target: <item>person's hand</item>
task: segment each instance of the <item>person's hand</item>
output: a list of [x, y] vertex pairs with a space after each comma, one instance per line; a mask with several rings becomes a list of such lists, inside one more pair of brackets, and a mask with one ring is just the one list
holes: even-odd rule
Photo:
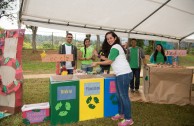
[[92, 67], [96, 67], [98, 65], [97, 62], [93, 62], [91, 65]]
[[98, 54], [96, 50], [94, 50], [93, 54], [96, 56], [98, 56]]
[[101, 56], [100, 59], [105, 60], [106, 60], [106, 57], [105, 56]]
[[87, 60], [91, 60], [93, 58], [91, 57], [87, 58], [85, 59]]

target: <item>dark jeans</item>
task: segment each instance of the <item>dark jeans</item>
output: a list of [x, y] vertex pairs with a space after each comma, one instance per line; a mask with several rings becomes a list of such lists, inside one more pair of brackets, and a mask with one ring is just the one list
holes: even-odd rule
[[119, 114], [124, 114], [124, 118], [127, 119], [131, 119], [131, 104], [128, 93], [129, 88], [129, 84], [133, 76], [133, 73], [132, 72], [130, 73], [117, 76], [116, 77], [116, 93], [118, 100], [118, 108]]
[[[134, 90], [134, 85], [135, 87], [135, 89], [138, 90], [139, 89], [140, 81], [140, 70], [142, 69], [138, 68], [131, 68], [133, 73], [133, 77], [131, 81], [130, 86], [131, 90]], [[135, 84], [134, 82], [135, 79]]]
[[100, 66], [101, 68], [101, 72], [99, 73], [103, 74], [105, 70], [107, 70], [107, 74], [111, 73], [110, 72], [110, 65], [106, 66]]
[[86, 65], [84, 64], [81, 65], [81, 70], [85, 71], [86, 73], [94, 71], [93, 70], [93, 66], [92, 68], [91, 64]]
[[68, 74], [73, 74], [73, 69], [67, 69]]

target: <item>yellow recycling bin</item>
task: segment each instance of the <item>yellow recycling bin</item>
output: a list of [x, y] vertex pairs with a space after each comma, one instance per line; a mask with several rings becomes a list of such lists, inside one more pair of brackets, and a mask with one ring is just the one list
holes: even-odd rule
[[77, 75], [77, 79], [78, 77], [80, 80], [80, 88], [79, 95], [80, 93], [79, 108], [79, 120], [81, 121], [98, 118], [102, 118], [104, 115], [104, 78], [100, 76], [94, 75]]

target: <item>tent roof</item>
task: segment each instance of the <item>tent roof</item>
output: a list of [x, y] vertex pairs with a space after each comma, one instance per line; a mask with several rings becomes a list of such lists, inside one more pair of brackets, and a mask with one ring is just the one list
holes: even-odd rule
[[136, 38], [141, 39], [159, 40], [173, 42], [178, 42], [184, 39], [188, 36], [194, 33], [194, 0], [121, 0], [123, 1], [115, 0], [76, 0], [72, 1], [66, 0], [26, 0], [22, 0], [21, 20], [24, 24], [42, 27], [52, 28], [56, 29], [87, 33], [96, 34], [105, 34], [107, 31], [114, 30], [119, 36]]

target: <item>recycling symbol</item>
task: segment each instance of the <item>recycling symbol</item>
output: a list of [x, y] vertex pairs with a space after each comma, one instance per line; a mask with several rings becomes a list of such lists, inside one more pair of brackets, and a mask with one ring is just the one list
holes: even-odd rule
[[116, 94], [112, 94], [111, 96], [110, 94], [110, 99], [113, 105], [117, 105], [118, 103], [117, 99]]
[[150, 80], [149, 79], [149, 75], [148, 77], [149, 74], [148, 71], [149, 69], [147, 67], [146, 72], [145, 82], [146, 81]]
[[62, 116], [67, 116], [68, 112], [68, 110], [69, 112], [71, 108], [71, 104], [68, 102], [66, 102], [64, 108], [62, 102], [60, 102], [56, 104], [55, 109], [57, 111], [59, 111], [59, 114], [57, 115]]
[[[92, 98], [92, 96], [89, 96], [86, 101], [86, 103], [87, 103], [89, 108], [91, 109], [95, 109], [96, 105], [94, 105], [99, 103], [99, 99], [96, 97]], [[95, 104], [90, 103], [92, 102], [92, 101], [93, 100]]]

